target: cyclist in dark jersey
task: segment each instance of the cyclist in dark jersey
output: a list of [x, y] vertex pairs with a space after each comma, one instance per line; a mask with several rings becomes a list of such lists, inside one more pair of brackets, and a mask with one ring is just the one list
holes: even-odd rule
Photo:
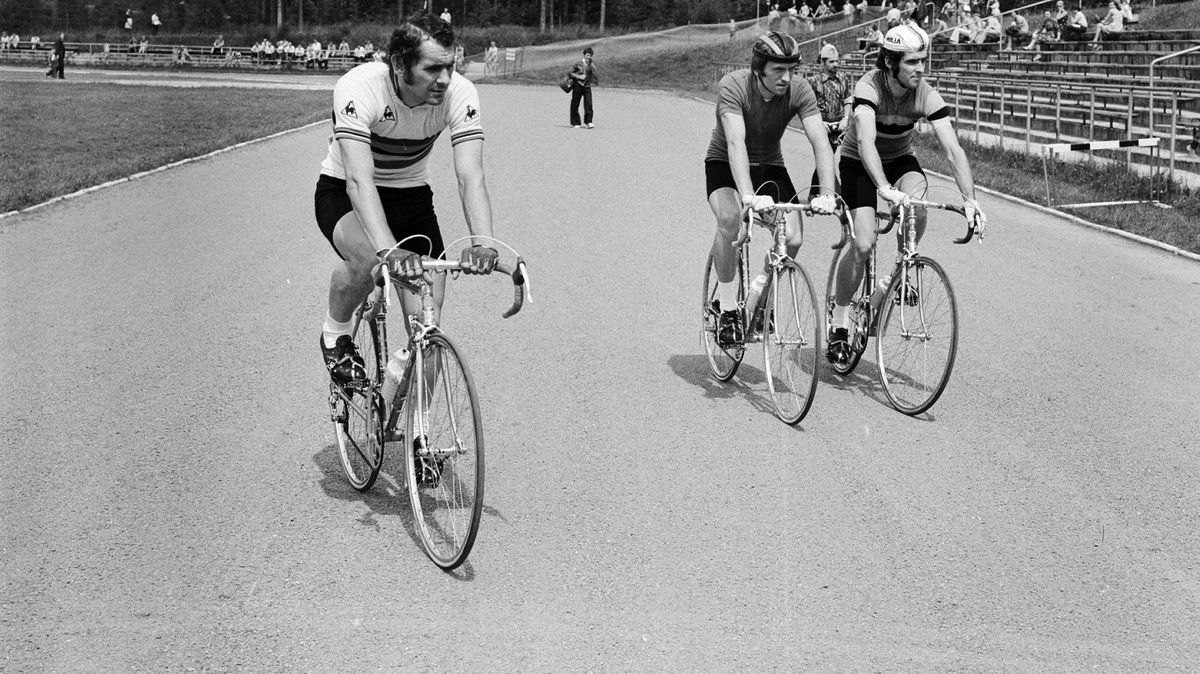
[[[797, 193], [783, 160], [781, 139], [791, 119], [799, 117], [814, 153], [822, 191], [809, 202], [817, 212], [830, 213], [835, 208], [833, 154], [812, 88], [797, 72], [800, 60], [799, 45], [792, 36], [772, 31], [761, 36], [753, 45], [751, 68], [731, 72], [720, 80], [715, 126], [705, 160], [707, 199], [718, 223], [712, 249], [718, 284], [715, 311], [720, 313], [718, 341], [729, 344], [743, 340], [743, 318], [737, 302], [736, 271], [743, 208], [766, 208], [776, 201], [791, 201]], [[794, 257], [803, 239], [799, 213], [788, 213], [785, 220], [788, 254]], [[753, 306], [758, 297], [746, 297], [746, 306]], [[762, 189], [772, 182], [775, 188]]]
[[[854, 89], [853, 114], [840, 149], [839, 175], [843, 199], [851, 212], [855, 237], [851, 254], [844, 256], [837, 272], [835, 297], [827, 355], [832, 362], [849, 355], [849, 306], [875, 242], [877, 196], [894, 205], [911, 195], [923, 197], [927, 187], [927, 180], [912, 150], [911, 138], [917, 121], [924, 119], [930, 123], [951, 164], [958, 189], [963, 195], [968, 219], [977, 222], [981, 232], [986, 219], [976, 199], [972, 173], [951, 122], [948, 108], [939, 93], [923, 79], [929, 52], [929, 36], [915, 24], [902, 24], [888, 31], [878, 57], [876, 68], [861, 76]], [[916, 234], [918, 241], [925, 229], [926, 212], [918, 206]]]

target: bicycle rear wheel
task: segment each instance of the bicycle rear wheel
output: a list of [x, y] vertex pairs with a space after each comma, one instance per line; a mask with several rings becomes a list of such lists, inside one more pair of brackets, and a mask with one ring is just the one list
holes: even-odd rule
[[938, 263], [928, 258], [918, 257], [905, 269], [900, 269], [893, 279], [884, 298], [879, 321], [877, 348], [880, 381], [891, 404], [905, 414], [916, 415], [928, 410], [938, 399], [946, 387], [955, 361], [958, 333], [957, 310], [954, 293], [948, 277]]
[[409, 449], [406, 465], [407, 481], [416, 529], [430, 558], [443, 570], [452, 570], [463, 563], [471, 550], [477, 535], [484, 494], [484, 448], [479, 403], [470, 373], [451, 341], [444, 334], [429, 335], [413, 371], [405, 404], [408, 409], [405, 436]]
[[[857, 366], [866, 348], [869, 331], [869, 315], [866, 308], [866, 300], [869, 295], [865, 290], [866, 274], [853, 296], [850, 304], [851, 310], [850, 350], [845, 359], [827, 361], [834, 372], [843, 376], [850, 374]], [[844, 255], [850, 254], [852, 246], [848, 243], [834, 254], [827, 281], [825, 307], [826, 305], [826, 326], [832, 326], [832, 314], [835, 302], [836, 281], [838, 267]], [[822, 343], [829, 336], [825, 334]]]
[[776, 415], [787, 424], [794, 425], [804, 418], [811, 406], [816, 389], [818, 375], [821, 322], [815, 293], [811, 281], [801, 266], [791, 261], [786, 261], [774, 271], [774, 278], [767, 300], [762, 324], [765, 372]]
[[[706, 263], [701, 311], [701, 324], [700, 337], [707, 356], [710, 371], [717, 380], [724, 382], [730, 380], [737, 371], [745, 352], [744, 344], [730, 345], [722, 345], [718, 340], [718, 333], [720, 325], [719, 314], [712, 309], [717, 290], [717, 277], [711, 252]], [[735, 281], [739, 288], [743, 288], [744, 265], [739, 255]]]
[[369, 491], [378, 476], [382, 462], [384, 445], [384, 405], [379, 390], [383, 372], [381, 358], [384, 350], [372, 306], [369, 301], [359, 307], [356, 328], [353, 339], [364, 362], [366, 373], [366, 380], [342, 386], [330, 385], [335, 389], [331, 394], [335, 399], [335, 429], [342, 466], [350, 484], [360, 491]]

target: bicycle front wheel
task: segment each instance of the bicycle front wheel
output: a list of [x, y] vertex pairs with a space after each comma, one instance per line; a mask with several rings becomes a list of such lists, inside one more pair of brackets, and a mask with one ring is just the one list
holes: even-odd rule
[[811, 281], [801, 266], [788, 260], [774, 271], [772, 285], [767, 300], [762, 323], [765, 373], [776, 415], [787, 424], [794, 425], [804, 418], [811, 406], [817, 385], [821, 322], [815, 293]]
[[[718, 281], [713, 259], [711, 252], [706, 263], [701, 311], [700, 337], [707, 356], [710, 371], [717, 380], [724, 382], [730, 380], [736, 372], [742, 360], [745, 350], [744, 344], [729, 345], [719, 343], [718, 336], [720, 325], [720, 315], [712, 308], [716, 295]], [[742, 287], [744, 267], [739, 256], [736, 280], [738, 287]]]
[[955, 361], [958, 335], [958, 320], [955, 296], [948, 277], [938, 263], [928, 258], [918, 257], [911, 264], [900, 268], [891, 283], [883, 300], [876, 343], [880, 380], [887, 398], [896, 409], [906, 414], [915, 415], [925, 412], [936, 402], [946, 387]]
[[342, 466], [350, 484], [359, 491], [367, 491], [373, 486], [381, 468], [384, 446], [384, 405], [378, 388], [382, 380], [381, 354], [383, 349], [375, 317], [368, 303], [360, 307], [353, 339], [364, 362], [367, 380], [341, 386], [334, 385], [335, 429]]
[[412, 373], [405, 405], [408, 409], [405, 438], [410, 450], [406, 464], [408, 490], [416, 528], [429, 557], [443, 570], [453, 570], [465, 561], [476, 539], [484, 495], [484, 448], [479, 403], [471, 375], [452, 342], [443, 334], [429, 336]]

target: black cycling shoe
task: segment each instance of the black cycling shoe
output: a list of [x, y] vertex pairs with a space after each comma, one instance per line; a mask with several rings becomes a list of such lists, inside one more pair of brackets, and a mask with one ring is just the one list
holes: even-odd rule
[[718, 342], [723, 345], [737, 345], [743, 343], [745, 337], [742, 322], [741, 312], [737, 309], [722, 311], [719, 316], [718, 329]]
[[340, 335], [336, 341], [334, 347], [327, 349], [322, 335], [319, 340], [325, 364], [334, 382], [340, 384], [346, 384], [364, 380], [366, 376], [364, 363], [350, 335]]
[[831, 330], [828, 340], [826, 356], [830, 363], [846, 363], [849, 359], [851, 349], [849, 341], [849, 332], [846, 328], [840, 327], [836, 327]]

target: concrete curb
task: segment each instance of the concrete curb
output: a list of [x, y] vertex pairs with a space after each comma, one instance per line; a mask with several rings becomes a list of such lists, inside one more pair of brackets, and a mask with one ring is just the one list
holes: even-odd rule
[[[1072, 223], [1133, 241], [1151, 247], [1194, 261], [1200, 262], [1200, 254], [1193, 253], [1146, 237], [1098, 224], [1068, 213], [1051, 208], [1011, 195], [977, 185], [976, 189], [981, 192], [1058, 217]], [[953, 177], [930, 170], [925, 170], [929, 174], [947, 180], [953, 180]], [[694, 96], [683, 96], [687, 98], [714, 106], [713, 102]], [[801, 129], [789, 126], [787, 130], [798, 133], [802, 133]]]
[[262, 142], [319, 125], [328, 124], [327, 120], [312, 123], [299, 127], [278, 132], [264, 137], [246, 141], [210, 152], [206, 154], [177, 161], [145, 171], [90, 187], [18, 210], [0, 213], [0, 220], [13, 216], [30, 212], [56, 203], [88, 194], [116, 185], [142, 178], [165, 170], [199, 161], [243, 147]]

